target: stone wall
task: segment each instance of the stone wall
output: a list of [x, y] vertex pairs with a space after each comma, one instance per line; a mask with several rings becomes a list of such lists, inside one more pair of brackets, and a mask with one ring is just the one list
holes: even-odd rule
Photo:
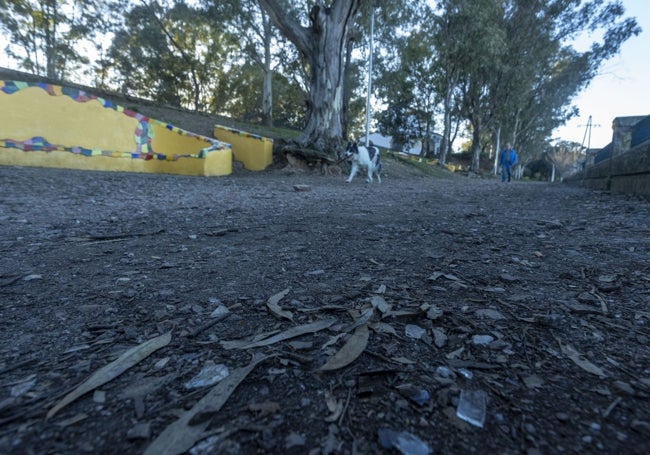
[[613, 120], [613, 142], [602, 150], [608, 152], [609, 157], [592, 165], [588, 164], [584, 170], [566, 180], [569, 183], [587, 186], [594, 189], [650, 197], [650, 139], [640, 143], [633, 141], [633, 137], [646, 137], [639, 135], [637, 130], [639, 126], [645, 127], [650, 116], [637, 116], [633, 117], [619, 117]]

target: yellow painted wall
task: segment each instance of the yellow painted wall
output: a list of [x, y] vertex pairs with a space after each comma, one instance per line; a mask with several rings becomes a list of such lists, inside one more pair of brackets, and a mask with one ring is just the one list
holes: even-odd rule
[[218, 140], [232, 144], [234, 159], [243, 163], [246, 169], [254, 171], [264, 170], [273, 162], [273, 142], [271, 139], [218, 125], [214, 127], [214, 135]]
[[149, 160], [125, 158], [117, 158], [105, 156], [85, 156], [57, 150], [48, 152], [36, 151], [25, 152], [14, 148], [3, 148], [0, 141], [0, 165], [9, 165], [43, 167], [104, 171], [158, 173], [203, 176], [222, 176], [232, 174], [232, 155], [230, 149], [213, 151], [204, 159], [181, 157], [173, 161], [153, 159]]
[[77, 90], [48, 84], [39, 85], [12, 81], [0, 81], [0, 165], [18, 165], [113, 171], [150, 172], [210, 176], [227, 175], [232, 172], [232, 151], [230, 145], [217, 140], [194, 134], [135, 113], [101, 99]]
[[28, 87], [10, 95], [0, 91], [0, 139], [10, 138], [15, 140], [24, 141], [36, 136], [45, 137], [51, 144], [61, 144], [86, 148], [122, 151], [126, 152], [135, 150], [134, 132], [139, 122], [134, 118], [103, 107], [99, 101], [93, 100], [81, 103], [65, 95], [52, 96], [40, 87]]

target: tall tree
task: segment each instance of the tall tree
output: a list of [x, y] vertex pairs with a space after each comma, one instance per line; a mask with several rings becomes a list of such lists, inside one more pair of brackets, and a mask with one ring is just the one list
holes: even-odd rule
[[[571, 99], [593, 79], [603, 61], [617, 53], [623, 42], [640, 31], [634, 19], [624, 17], [624, 10], [620, 1], [594, 0], [583, 2], [572, 0], [446, 0], [441, 3], [440, 35], [446, 38], [438, 40], [437, 49], [446, 75], [457, 76], [457, 89], [462, 91], [462, 114], [471, 125], [472, 141], [472, 170], [478, 171], [482, 143], [488, 143], [497, 130], [501, 130], [503, 139], [512, 142], [521, 152], [521, 162], [541, 151], [552, 130], [566, 121], [576, 111], [570, 105]], [[601, 41], [593, 44], [589, 50], [580, 53], [571, 46], [571, 40], [587, 31], [603, 33]], [[441, 88], [449, 90], [450, 86], [442, 83]], [[444, 30], [454, 32], [443, 35]], [[459, 68], [457, 74], [451, 68]], [[444, 82], [454, 79], [447, 77]]]
[[[273, 83], [274, 73], [279, 66], [279, 59], [286, 47], [270, 21], [266, 12], [260, 8], [257, 0], [230, 0], [226, 2], [222, 0], [205, 0], [204, 2], [210, 15], [219, 26], [226, 26], [233, 27], [239, 31], [240, 45], [244, 55], [248, 61], [254, 63], [262, 73], [261, 100], [260, 110], [263, 123], [268, 126], [273, 126]], [[232, 19], [225, 24], [223, 12], [224, 4], [229, 6], [231, 13]], [[213, 14], [212, 11], [217, 11], [221, 14]]]
[[387, 106], [379, 121], [381, 133], [390, 136], [395, 144], [413, 146], [418, 140], [423, 144], [422, 153], [426, 155], [433, 152], [430, 148], [435, 121], [436, 108], [439, 103], [437, 88], [435, 81], [435, 68], [436, 60], [432, 51], [431, 31], [425, 27], [404, 38], [398, 66], [394, 71], [384, 72], [379, 84], [379, 89], [383, 99]]
[[359, 9], [362, 0], [332, 0], [326, 5], [324, 1], [320, 0], [314, 4], [308, 14], [309, 26], [304, 26], [294, 10], [281, 0], [258, 0], [261, 6], [268, 14], [270, 19], [283, 35], [293, 43], [305, 59], [309, 67], [310, 83], [306, 125], [301, 135], [296, 139], [296, 143], [307, 157], [318, 157], [335, 160], [342, 141], [343, 125], [344, 73], [345, 65], [344, 57], [349, 30]]
[[[624, 18], [624, 9], [619, 1], [607, 1], [597, 0], [579, 3], [571, 0], [510, 0], [503, 17], [508, 39], [507, 57], [492, 87], [497, 120], [494, 124], [501, 126], [507, 140], [517, 144], [522, 162], [540, 154], [544, 148], [545, 141], [554, 129], [562, 124], [578, 111], [571, 106], [571, 99], [590, 83], [604, 61], [619, 52], [621, 44], [641, 31], [633, 18]], [[570, 40], [588, 31], [602, 31], [602, 39], [593, 43], [588, 50], [580, 52], [571, 47]]]
[[113, 2], [105, 2], [97, 0], [38, 0], [11, 0], [2, 2], [4, 7], [0, 10], [0, 29], [8, 32], [10, 41], [7, 52], [10, 57], [18, 61], [20, 67], [32, 73], [56, 79], [65, 79], [74, 71], [89, 63], [89, 59], [80, 49], [79, 44], [84, 41], [88, 43], [93, 42], [96, 36], [106, 29], [105, 17], [109, 14], [108, 9]]
[[438, 14], [431, 19], [433, 47], [432, 51], [436, 57], [435, 73], [437, 89], [441, 99], [442, 121], [442, 136], [439, 159], [440, 163], [445, 164], [453, 141], [452, 123], [455, 117], [458, 123], [460, 116], [461, 97], [460, 86], [461, 71], [467, 64], [461, 52], [465, 26], [464, 22], [472, 19], [461, 14], [463, 5], [453, 0], [441, 0], [437, 5]]
[[501, 18], [503, 14], [502, 2], [498, 0], [459, 0], [460, 6], [455, 18], [465, 25], [465, 37], [461, 39], [457, 50], [458, 56], [463, 61], [460, 71], [459, 79], [462, 95], [461, 113], [470, 122], [472, 138], [470, 171], [478, 172], [480, 168], [480, 141], [483, 128], [488, 126], [492, 118], [493, 113], [491, 109], [489, 94], [489, 83], [500, 68], [506, 48], [505, 43], [505, 35], [501, 25]]
[[220, 109], [212, 103], [219, 86], [227, 79], [223, 73], [233, 69], [233, 57], [238, 49], [238, 41], [233, 33], [215, 26], [215, 22], [205, 15], [202, 10], [180, 3], [168, 7], [157, 2], [144, 3], [134, 6], [125, 14], [124, 28], [116, 32], [109, 55], [114, 62], [118, 82], [123, 92], [195, 110]]

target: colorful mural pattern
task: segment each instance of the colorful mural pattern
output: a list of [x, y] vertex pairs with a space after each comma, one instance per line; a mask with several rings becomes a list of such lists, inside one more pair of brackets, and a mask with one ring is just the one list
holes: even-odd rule
[[[135, 147], [134, 152], [122, 152], [98, 149], [89, 149], [81, 147], [69, 147], [49, 143], [44, 137], [34, 137], [25, 141], [18, 141], [7, 138], [0, 138], [0, 147], [20, 149], [26, 152], [31, 151], [65, 151], [86, 156], [105, 156], [119, 158], [127, 158], [149, 160], [155, 159], [160, 160], [175, 161], [182, 157], [205, 158], [211, 151], [229, 148], [229, 144], [195, 134], [168, 124], [149, 118], [141, 114], [115, 104], [108, 100], [89, 94], [77, 89], [36, 82], [6, 81], [0, 80], [0, 90], [6, 94], [11, 95], [21, 90], [31, 87], [41, 88], [51, 96], [67, 96], [80, 103], [96, 100], [105, 108], [114, 110], [137, 120], [139, 124], [134, 133]], [[178, 154], [168, 155], [155, 152], [152, 148], [153, 131], [152, 124], [156, 124], [181, 135], [205, 139], [213, 145], [202, 149], [198, 154]]]
[[216, 127], [245, 138], [254, 139], [262, 141], [267, 140], [271, 140], [262, 136], [235, 129], [220, 125], [216, 125]]

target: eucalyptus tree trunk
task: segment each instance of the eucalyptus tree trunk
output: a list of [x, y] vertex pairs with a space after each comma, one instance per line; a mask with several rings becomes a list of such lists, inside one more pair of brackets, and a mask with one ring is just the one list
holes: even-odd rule
[[264, 51], [263, 72], [264, 76], [263, 83], [263, 92], [262, 115], [264, 124], [269, 127], [273, 127], [273, 120], [272, 103], [273, 99], [272, 92], [272, 81], [273, 75], [271, 50], [272, 28], [271, 23], [267, 15], [262, 12], [262, 19], [264, 42]]
[[470, 171], [477, 173], [480, 171], [480, 154], [481, 150], [480, 145], [480, 115], [472, 115], [470, 120], [472, 127], [472, 134], [471, 157]]
[[451, 129], [451, 100], [452, 88], [448, 78], [447, 79], [447, 85], [445, 91], [443, 105], [443, 132], [440, 147], [440, 151], [439, 162], [444, 165], [447, 161], [447, 154], [450, 143]]
[[349, 27], [358, 11], [362, 0], [333, 0], [327, 8], [321, 0], [312, 7], [309, 15], [310, 25], [306, 28], [284, 8], [279, 0], [258, 0], [261, 7], [268, 13], [271, 20], [284, 36], [292, 42], [302, 54], [309, 66], [310, 76], [309, 98], [307, 102], [307, 118], [306, 125], [302, 133], [295, 141], [301, 154], [309, 158], [322, 158], [333, 161], [337, 159], [337, 153], [343, 142], [343, 110], [344, 90], [345, 50]]

